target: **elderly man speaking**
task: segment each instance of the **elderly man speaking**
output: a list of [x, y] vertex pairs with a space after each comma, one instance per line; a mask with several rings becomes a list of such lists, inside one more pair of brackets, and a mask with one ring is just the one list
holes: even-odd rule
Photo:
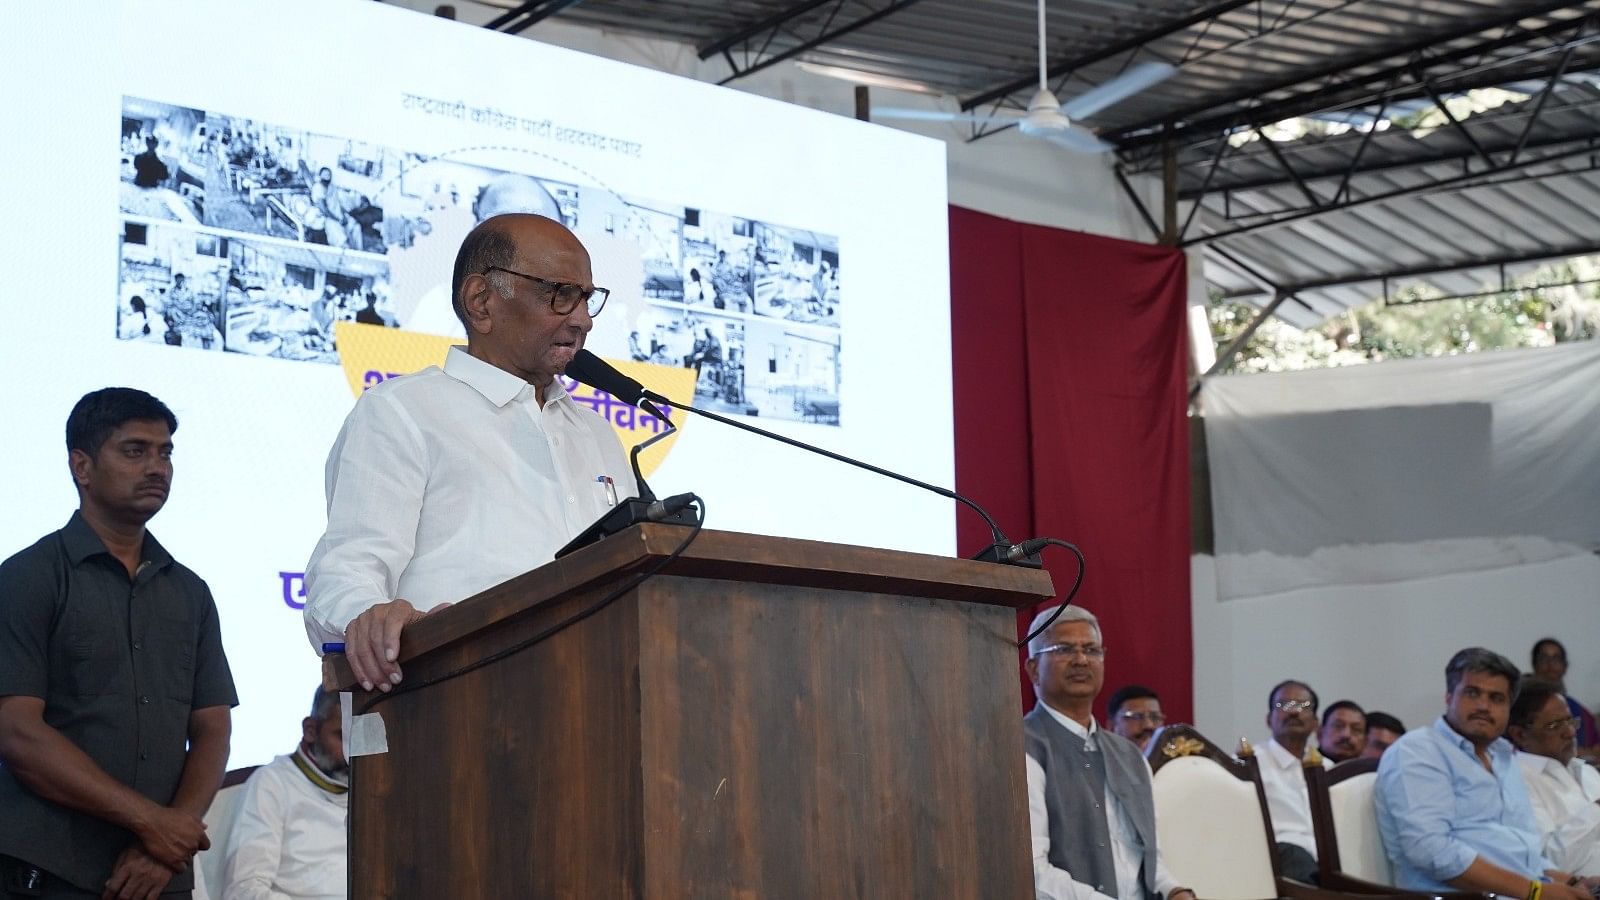
[[456, 256], [452, 284], [454, 310], [469, 335], [466, 348], [452, 347], [444, 366], [385, 381], [365, 393], [353, 408], [330, 453], [326, 473], [328, 525], [307, 566], [305, 622], [314, 647], [341, 640], [354, 675], [366, 690], [389, 690], [402, 679], [397, 657], [401, 628], [428, 612], [486, 589], [550, 560], [560, 547], [608, 510], [609, 492], [595, 491], [597, 481], [615, 485], [616, 497], [637, 494], [630, 467], [612, 427], [595, 412], [573, 401], [557, 378], [583, 345], [610, 292], [593, 284], [589, 253], [573, 233], [552, 218], [510, 213], [486, 219], [469, 233]]

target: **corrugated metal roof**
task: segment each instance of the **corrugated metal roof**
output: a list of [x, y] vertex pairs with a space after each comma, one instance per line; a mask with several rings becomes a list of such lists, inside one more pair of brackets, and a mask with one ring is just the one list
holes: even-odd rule
[[[1544, 0], [1059, 0], [1047, 1], [1047, 55], [1054, 67], [1097, 56], [1119, 44], [1135, 42], [1127, 51], [1077, 69], [1058, 92], [1064, 100], [1118, 73], [1134, 59], [1162, 58], [1180, 66], [1179, 76], [1093, 118], [1092, 123], [1110, 132], [1151, 127], [1172, 118], [1239, 110], [1316, 91], [1303, 82], [1308, 72], [1361, 73], [1361, 62], [1386, 52], [1402, 52], [1420, 42], [1445, 47], [1439, 37], [1515, 21], [1525, 27], [1580, 17], [1596, 4]], [[585, 0], [558, 14], [562, 21], [675, 40], [704, 48], [765, 20], [791, 13], [784, 25], [757, 33], [748, 47], [772, 56], [879, 11], [893, 11], [798, 55], [807, 61], [916, 80], [956, 98], [970, 99], [1014, 80], [1031, 82], [1036, 72], [1036, 6], [1029, 0], [827, 0]], [[1024, 103], [1033, 88], [1024, 84], [1011, 97]], [[1549, 61], [1529, 60], [1536, 72]]]
[[[1279, 316], [1303, 327], [1417, 281], [1448, 295], [1471, 294], [1498, 287], [1539, 260], [1600, 252], [1600, 90], [1586, 83], [1565, 84], [1551, 94], [1532, 129], [1525, 129], [1538, 102], [1536, 96], [1466, 119], [1476, 148], [1458, 128], [1447, 126], [1414, 133], [1397, 129], [1370, 137], [1363, 160], [1365, 170], [1349, 179], [1349, 199], [1356, 204], [1316, 216], [1301, 187], [1284, 177], [1282, 166], [1266, 151], [1254, 147], [1213, 184], [1227, 191], [1207, 195], [1202, 222], [1214, 235], [1286, 215], [1303, 217], [1218, 240], [1222, 252], [1208, 254], [1208, 279], [1226, 294], [1262, 302], [1274, 292], [1262, 286], [1259, 277], [1300, 299], [1280, 306]], [[1349, 133], [1335, 137], [1287, 142], [1282, 149], [1288, 163], [1302, 173], [1334, 173], [1345, 167], [1363, 134]], [[1324, 201], [1333, 197], [1344, 176], [1306, 177], [1305, 184]], [[1515, 163], [1505, 166], [1526, 131], [1526, 145]], [[1489, 170], [1484, 155], [1496, 161], [1503, 174], [1473, 175]], [[1241, 271], [1240, 261], [1254, 270], [1253, 276]]]
[[[1056, 94], [1065, 101], [1144, 59], [1163, 59], [1179, 67], [1178, 75], [1085, 121], [1120, 147], [1123, 169], [1160, 177], [1163, 141], [1175, 148], [1181, 194], [1205, 203], [1196, 221], [1208, 246], [1208, 278], [1224, 292], [1261, 301], [1279, 286], [1295, 291], [1278, 315], [1297, 324], [1311, 324], [1383, 292], [1383, 274], [1423, 278], [1446, 293], [1467, 293], [1500, 281], [1502, 262], [1587, 251], [1600, 235], [1600, 181], [1582, 143], [1600, 138], [1600, 93], [1584, 83], [1565, 84], [1543, 104], [1534, 99], [1470, 117], [1461, 129], [1447, 127], [1416, 135], [1398, 131], [1249, 144], [1217, 154], [1222, 140], [1281, 119], [1308, 115], [1364, 121], [1431, 106], [1435, 97], [1527, 80], [1535, 93], [1547, 75], [1600, 70], [1599, 0], [1051, 0], [1047, 4], [1047, 48]], [[1032, 93], [1036, 63], [1035, 4], [1027, 0], [589, 0], [556, 4], [561, 21], [682, 42], [727, 60], [735, 75], [785, 57], [919, 82], [977, 109], [993, 101], [1020, 107]], [[1461, 181], [1462, 174], [1503, 168], [1519, 144], [1518, 165], [1497, 176]], [[1352, 159], [1361, 163], [1344, 192], [1337, 190]], [[1282, 216], [1294, 219], [1246, 231], [1234, 229]], [[1302, 180], [1324, 208], [1312, 210]]]

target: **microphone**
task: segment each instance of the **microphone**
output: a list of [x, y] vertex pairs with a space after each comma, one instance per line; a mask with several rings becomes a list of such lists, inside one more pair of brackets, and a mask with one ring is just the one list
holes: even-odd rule
[[554, 554], [558, 558], [639, 523], [648, 522], [688, 525], [696, 525], [696, 516], [688, 509], [697, 498], [693, 493], [676, 495], [659, 501], [643, 477], [640, 461], [641, 451], [675, 433], [677, 427], [644, 394], [643, 385], [614, 368], [587, 350], [580, 350], [564, 371], [567, 376], [646, 412], [665, 423], [665, 429], [634, 447], [630, 454], [630, 462], [638, 490], [638, 496], [625, 499], [585, 529]]
[[566, 371], [570, 376], [643, 408], [651, 401], [686, 410], [695, 414], [926, 490], [963, 504], [978, 513], [989, 527], [993, 541], [973, 558], [977, 560], [1042, 568], [1039, 552], [1045, 544], [1041, 540], [1014, 544], [1009, 541], [992, 517], [978, 504], [952, 490], [934, 485], [791, 438], [673, 400], [649, 390], [586, 350], [580, 350]]
[[635, 446], [630, 453], [630, 462], [639, 492], [639, 498], [647, 503], [656, 501], [656, 497], [645, 481], [638, 457], [645, 449], [675, 432], [675, 425], [652, 403], [644, 397], [644, 388], [640, 383], [619, 371], [586, 349], [580, 349], [565, 369], [566, 375], [599, 391], [603, 391], [615, 398], [644, 411], [666, 424], [666, 430]]
[[645, 389], [640, 382], [624, 374], [588, 350], [580, 349], [564, 371], [566, 375], [597, 390], [604, 391], [615, 398], [642, 409], [670, 426], [671, 422], [649, 400], [654, 399], [658, 402], [671, 402], [657, 397], [647, 398]]

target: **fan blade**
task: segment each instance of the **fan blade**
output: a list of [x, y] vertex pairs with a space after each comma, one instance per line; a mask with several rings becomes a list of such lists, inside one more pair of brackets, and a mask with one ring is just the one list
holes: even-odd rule
[[1063, 131], [1054, 131], [1041, 134], [1044, 139], [1054, 144], [1075, 152], [1089, 154], [1098, 154], [1115, 150], [1114, 146], [1100, 139], [1087, 129], [1075, 126]]
[[876, 107], [871, 110], [872, 119], [890, 119], [981, 124], [991, 122], [1009, 124], [1019, 120], [1027, 114], [1021, 111], [1003, 110], [988, 115], [976, 112], [948, 112], [936, 110], [885, 107], [880, 108]]
[[1177, 70], [1174, 66], [1165, 63], [1150, 62], [1141, 64], [1069, 101], [1062, 106], [1062, 112], [1074, 120], [1093, 116], [1096, 112], [1111, 106], [1172, 76]]

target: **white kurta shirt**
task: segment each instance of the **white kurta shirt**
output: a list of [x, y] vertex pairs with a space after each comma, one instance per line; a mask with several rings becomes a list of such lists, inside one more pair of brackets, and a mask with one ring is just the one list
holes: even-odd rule
[[[1048, 857], [1050, 849], [1047, 776], [1042, 766], [1030, 756], [1025, 756], [1027, 778], [1035, 891], [1038, 900], [1114, 900], [1098, 892], [1092, 885], [1074, 880], [1070, 873], [1051, 864]], [[1104, 792], [1104, 807], [1112, 843], [1113, 861], [1116, 873], [1118, 900], [1143, 900], [1145, 895], [1140, 876], [1143, 864], [1144, 850], [1136, 828], [1114, 793], [1107, 788]], [[1041, 701], [1046, 712], [1077, 738], [1082, 739], [1090, 752], [1098, 752], [1098, 726], [1092, 718], [1088, 729]], [[1158, 850], [1155, 882], [1157, 890], [1164, 896], [1179, 886], [1160, 859]]]
[[1519, 751], [1516, 756], [1523, 774], [1533, 812], [1539, 828], [1545, 855], [1559, 870], [1582, 876], [1600, 875], [1600, 801], [1600, 773], [1582, 760], [1575, 759], [1566, 765], [1555, 759]]
[[[1274, 739], [1265, 743], [1257, 755], [1263, 785], [1277, 842], [1294, 844], [1303, 848], [1315, 859], [1317, 855], [1316, 845], [1302, 761], [1297, 758]], [[1322, 767], [1330, 769], [1332, 764], [1324, 758]]]
[[341, 900], [346, 897], [348, 859], [346, 831], [348, 793], [335, 794], [314, 785], [286, 754], [257, 769], [246, 782], [238, 813], [224, 854], [221, 886], [211, 886], [211, 896], [221, 900]]
[[612, 507], [603, 478], [612, 478], [617, 499], [638, 494], [631, 469], [611, 424], [567, 395], [558, 379], [548, 387], [542, 408], [532, 385], [453, 346], [442, 370], [436, 367], [385, 381], [367, 391], [356, 403], [331, 450], [325, 471], [329, 523], [307, 566], [305, 622], [313, 646], [342, 641], [347, 623], [373, 605], [401, 597], [423, 612], [441, 603], [459, 601], [550, 561], [557, 550]]

